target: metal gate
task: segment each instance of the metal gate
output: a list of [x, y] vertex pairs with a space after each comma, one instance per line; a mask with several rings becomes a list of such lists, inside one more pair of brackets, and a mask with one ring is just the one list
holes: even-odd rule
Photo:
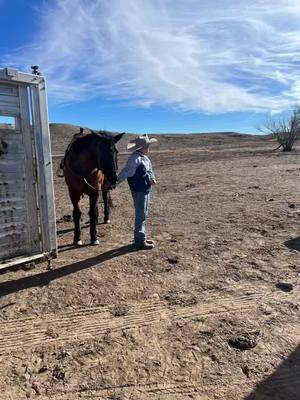
[[40, 76], [22, 73], [6, 68], [0, 71], [0, 125], [0, 269], [13, 265], [45, 256], [56, 256], [57, 251], [53, 186], [52, 167], [47, 109], [45, 79]]

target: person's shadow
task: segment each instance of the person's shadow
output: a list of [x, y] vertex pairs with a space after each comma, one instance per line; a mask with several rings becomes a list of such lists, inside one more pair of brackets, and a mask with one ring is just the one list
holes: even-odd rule
[[73, 263], [68, 264], [59, 268], [48, 271], [43, 272], [32, 276], [25, 277], [0, 283], [0, 297], [22, 290], [34, 287], [40, 287], [48, 285], [52, 281], [77, 272], [94, 266], [102, 263], [109, 260], [123, 255], [135, 251], [133, 245], [127, 245], [117, 248], [87, 259]]
[[[298, 237], [297, 237], [293, 239], [291, 239], [285, 242], [284, 243], [287, 248], [298, 251], [300, 252], [300, 236]], [[300, 397], [299, 398], [300, 400]]]

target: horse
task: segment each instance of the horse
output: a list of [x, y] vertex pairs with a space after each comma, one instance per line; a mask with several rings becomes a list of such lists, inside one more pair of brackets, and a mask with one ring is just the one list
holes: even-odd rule
[[89, 209], [91, 245], [98, 245], [96, 226], [98, 218], [98, 202], [100, 190], [104, 193], [116, 186], [118, 165], [117, 160], [117, 150], [115, 145], [122, 137], [124, 133], [119, 134], [114, 136], [108, 133], [93, 132], [77, 139], [72, 143], [65, 156], [64, 171], [65, 181], [68, 187], [69, 194], [73, 207], [74, 234], [74, 238], [73, 242], [75, 246], [82, 246], [80, 225], [81, 213], [79, 204], [81, 197], [86, 193], [89, 197]]

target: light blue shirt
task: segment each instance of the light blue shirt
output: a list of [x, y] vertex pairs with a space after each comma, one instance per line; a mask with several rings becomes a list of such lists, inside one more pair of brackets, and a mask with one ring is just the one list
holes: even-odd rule
[[146, 171], [149, 175], [151, 180], [155, 178], [152, 167], [152, 164], [149, 158], [145, 155], [138, 151], [134, 151], [129, 157], [125, 166], [121, 171], [118, 176], [118, 180], [117, 184], [123, 183], [122, 182], [126, 179], [132, 177], [135, 173], [138, 166], [142, 164], [145, 166]]

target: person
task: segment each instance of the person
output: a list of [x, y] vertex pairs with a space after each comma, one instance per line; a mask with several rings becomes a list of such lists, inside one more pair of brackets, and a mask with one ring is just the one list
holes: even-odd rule
[[85, 136], [84, 130], [81, 126], [79, 132], [75, 133], [72, 138], [71, 141], [68, 146], [64, 156], [61, 160], [57, 173], [57, 176], [60, 177], [64, 177], [64, 171], [65, 159], [68, 151], [73, 143], [79, 138]]
[[149, 146], [158, 140], [154, 138], [149, 138], [147, 134], [144, 134], [131, 141], [127, 146], [128, 150], [132, 151], [132, 153], [129, 157], [125, 166], [118, 175], [118, 180], [117, 185], [121, 184], [126, 178], [132, 195], [135, 212], [134, 239], [134, 245], [137, 250], [145, 249], [149, 250], [154, 247], [154, 242], [146, 238], [146, 221], [149, 209], [150, 195], [152, 188], [156, 183], [156, 181], [151, 162], [147, 155], [149, 151]]

